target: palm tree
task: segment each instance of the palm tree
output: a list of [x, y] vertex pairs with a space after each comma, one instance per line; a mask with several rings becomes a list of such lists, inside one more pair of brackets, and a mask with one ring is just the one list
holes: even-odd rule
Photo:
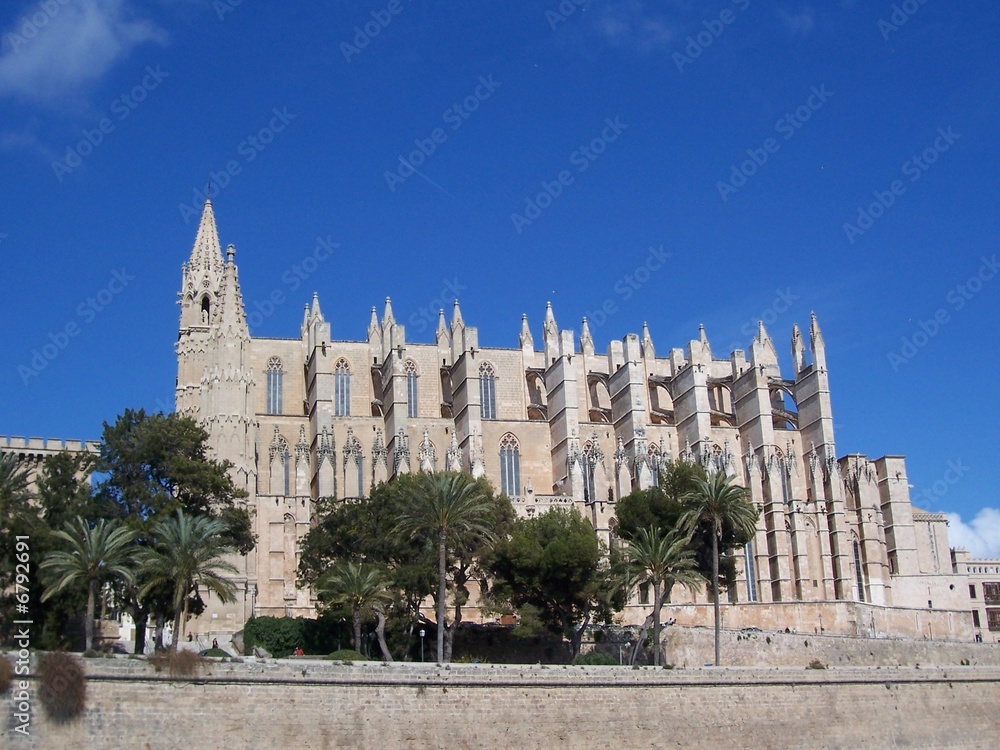
[[637, 537], [627, 544], [626, 551], [631, 571], [635, 574], [637, 582], [651, 584], [653, 591], [653, 607], [652, 611], [654, 652], [654, 665], [660, 666], [660, 614], [663, 604], [669, 601], [673, 586], [679, 583], [694, 593], [704, 581], [704, 577], [698, 572], [694, 552], [687, 547], [691, 536], [682, 534], [675, 529], [665, 533], [653, 526], [639, 530]]
[[748, 489], [733, 484], [730, 476], [723, 472], [716, 472], [705, 479], [695, 478], [696, 488], [684, 498], [685, 509], [680, 517], [680, 527], [691, 535], [699, 526], [706, 525], [711, 534], [712, 544], [712, 588], [715, 623], [715, 666], [720, 665], [720, 645], [721, 619], [719, 599], [719, 545], [725, 528], [734, 531], [739, 535], [752, 536], [756, 529], [758, 512], [748, 497]]
[[28, 465], [21, 462], [15, 454], [11, 453], [0, 454], [0, 500], [22, 500], [28, 495]]
[[82, 518], [77, 516], [75, 521], [67, 522], [64, 529], [53, 533], [53, 537], [65, 543], [66, 549], [54, 550], [38, 567], [48, 581], [46, 589], [41, 598], [43, 602], [80, 581], [87, 581], [87, 608], [85, 626], [85, 645], [87, 651], [93, 648], [95, 604], [96, 594], [103, 582], [117, 578], [130, 584], [134, 579], [131, 568], [133, 562], [131, 546], [135, 535], [130, 529], [118, 526], [115, 521], [102, 520], [92, 527]]
[[171, 585], [173, 594], [173, 605], [175, 613], [172, 649], [176, 650], [182, 635], [181, 629], [188, 618], [189, 595], [201, 586], [216, 594], [223, 604], [235, 601], [235, 587], [232, 581], [222, 577], [222, 573], [237, 574], [237, 568], [222, 558], [235, 550], [223, 537], [227, 527], [222, 520], [200, 515], [188, 515], [179, 509], [175, 516], [155, 523], [151, 529], [156, 543], [143, 549], [138, 558], [143, 578], [143, 584], [139, 591], [139, 597], [144, 598], [160, 585]]
[[[319, 581], [318, 586], [320, 592], [326, 594], [328, 603], [346, 606], [351, 609], [354, 633], [354, 647], [359, 653], [362, 649], [361, 638], [362, 615], [367, 612], [375, 612], [379, 618], [380, 628], [384, 627], [385, 611], [392, 600], [388, 582], [381, 570], [369, 564], [348, 562], [337, 566]], [[384, 660], [390, 661], [391, 657], [384, 643], [384, 637], [379, 638]]]
[[488, 539], [494, 536], [490, 521], [493, 508], [488, 491], [468, 474], [455, 472], [420, 473], [416, 486], [407, 499], [407, 505], [396, 528], [413, 536], [425, 536], [436, 541], [438, 556], [437, 637], [437, 663], [444, 663], [445, 605], [447, 582], [447, 557], [449, 541], [462, 534], [479, 534]]

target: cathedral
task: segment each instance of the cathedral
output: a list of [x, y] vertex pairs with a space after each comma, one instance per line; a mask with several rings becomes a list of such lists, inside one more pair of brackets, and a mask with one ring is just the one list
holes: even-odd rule
[[[585, 318], [576, 332], [560, 328], [551, 305], [545, 309], [539, 342], [522, 314], [516, 348], [480, 346], [476, 327], [465, 323], [457, 300], [449, 318], [439, 312], [433, 343], [410, 344], [387, 299], [380, 318], [374, 307], [365, 336], [353, 340], [333, 338], [316, 294], [305, 308], [298, 337], [251, 338], [232, 245], [222, 251], [211, 202], [205, 203], [190, 259], [183, 264], [177, 354], [176, 411], [203, 424], [216, 457], [231, 462], [234, 479], [247, 493], [259, 544], [239, 565], [237, 604], [209, 600], [206, 612], [187, 628], [201, 635], [234, 633], [251, 615], [316, 616], [314, 592], [297, 586], [298, 545], [315, 521], [315, 501], [322, 496], [346, 500], [366, 495], [373, 485], [406, 473], [449, 469], [486, 477], [511, 499], [519, 516], [531, 516], [555, 507], [577, 507], [606, 542], [612, 533], [617, 501], [632, 491], [656, 485], [662, 464], [679, 458], [730, 474], [747, 489], [760, 512], [756, 536], [738, 555], [738, 581], [723, 608], [724, 627], [881, 637], [890, 636], [996, 640], [1000, 635], [1000, 561], [971, 560], [967, 551], [950, 549], [946, 517], [912, 507], [904, 457], [837, 453], [824, 338], [816, 317], [791, 331], [792, 373], [781, 374], [774, 342], [762, 323], [748, 349], [716, 356], [703, 328], [687, 345], [657, 355], [647, 326], [597, 351]], [[677, 590], [665, 616], [682, 625], [708, 625], [713, 620], [709, 594]], [[648, 592], [639, 590], [619, 617], [622, 624], [640, 624], [648, 612]]]

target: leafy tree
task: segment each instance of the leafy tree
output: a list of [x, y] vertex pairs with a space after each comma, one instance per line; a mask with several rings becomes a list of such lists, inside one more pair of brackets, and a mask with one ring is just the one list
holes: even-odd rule
[[[680, 583], [694, 593], [705, 580], [697, 570], [694, 552], [688, 548], [689, 538], [675, 530], [666, 532], [654, 526], [640, 530], [636, 538], [627, 544], [626, 551], [629, 567], [637, 582], [651, 585], [653, 592], [652, 617], [654, 652], [654, 665], [660, 666], [660, 614], [664, 603], [669, 603], [672, 587]], [[636, 652], [644, 639], [643, 633], [637, 641]]]
[[[96, 471], [105, 477], [97, 489], [97, 513], [104, 517], [119, 519], [135, 531], [138, 545], [146, 547], [156, 542], [152, 527], [160, 520], [182, 509], [186, 515], [222, 520], [224, 544], [244, 556], [255, 547], [251, 516], [242, 501], [246, 493], [236, 488], [229, 474], [230, 464], [209, 459], [206, 431], [192, 419], [172, 414], [148, 414], [143, 410], [125, 410], [112, 425], [105, 423]], [[141, 572], [136, 584], [118, 591], [119, 599], [134, 618], [136, 625], [136, 653], [143, 653], [147, 621], [153, 616], [159, 626], [167, 618], [178, 617], [172, 587], [150, 585]], [[192, 602], [181, 601], [189, 614], [196, 600]], [[138, 595], [140, 588], [146, 593], [141, 599]]]
[[416, 485], [409, 489], [407, 501], [396, 528], [412, 537], [435, 543], [438, 563], [437, 610], [437, 658], [439, 663], [445, 662], [446, 593], [447, 589], [448, 551], [464, 545], [462, 540], [475, 536], [483, 540], [491, 540], [495, 534], [493, 523], [496, 517], [492, 494], [484, 484], [477, 482], [469, 474], [453, 472], [418, 473]]
[[371, 564], [349, 562], [337, 566], [320, 579], [318, 587], [320, 595], [333, 605], [342, 605], [350, 609], [352, 619], [355, 651], [362, 652], [361, 635], [362, 617], [368, 613], [374, 613], [378, 619], [377, 634], [384, 661], [393, 661], [384, 639], [385, 611], [392, 602], [392, 596], [389, 590], [389, 584], [383, 572]]
[[42, 602], [79, 582], [87, 583], [87, 607], [85, 625], [87, 651], [93, 648], [95, 605], [96, 594], [103, 582], [113, 579], [132, 581], [132, 544], [135, 534], [130, 530], [115, 523], [102, 520], [92, 527], [84, 518], [77, 517], [75, 522], [68, 522], [64, 530], [55, 532], [53, 536], [65, 543], [64, 548], [51, 552], [39, 566], [48, 583]]
[[162, 585], [171, 584], [174, 610], [173, 649], [177, 649], [189, 611], [189, 597], [201, 586], [216, 594], [223, 603], [235, 601], [235, 587], [232, 581], [223, 577], [224, 573], [237, 574], [237, 569], [223, 558], [234, 551], [225, 537], [225, 526], [223, 521], [202, 515], [189, 515], [179, 508], [174, 518], [158, 520], [152, 527], [155, 544], [142, 549], [137, 558], [145, 581], [139, 592], [140, 599]]
[[574, 656], [578, 654], [584, 630], [592, 621], [609, 622], [612, 613], [624, 606], [624, 587], [612, 573], [606, 549], [599, 541], [592, 527], [576, 509], [566, 510], [557, 508], [536, 517], [516, 520], [508, 538], [498, 541], [488, 559], [487, 567], [495, 578], [493, 595], [516, 608], [532, 605], [547, 628], [568, 638]]
[[719, 557], [726, 527], [732, 529], [741, 544], [746, 544], [755, 532], [759, 513], [748, 497], [747, 489], [733, 484], [731, 477], [723, 472], [717, 472], [705, 479], [696, 479], [696, 489], [685, 497], [684, 504], [685, 508], [680, 520], [681, 528], [692, 534], [700, 528], [707, 528], [711, 539], [712, 589], [715, 623], [715, 666], [720, 664], [720, 637], [721, 625], [719, 595]]

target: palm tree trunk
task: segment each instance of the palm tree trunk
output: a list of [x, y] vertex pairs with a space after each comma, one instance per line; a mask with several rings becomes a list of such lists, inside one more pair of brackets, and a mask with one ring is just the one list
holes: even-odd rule
[[712, 537], [712, 558], [713, 574], [712, 581], [714, 612], [715, 648], [715, 666], [720, 666], [720, 643], [721, 627], [719, 593], [719, 579], [718, 535], [713, 532]]
[[148, 621], [148, 613], [144, 609], [136, 608], [134, 617], [135, 627], [135, 639], [134, 654], [141, 655], [145, 653], [146, 634]]
[[647, 634], [652, 624], [652, 612], [645, 619], [639, 631], [634, 647], [633, 647], [629, 663], [631, 665], [635, 665], [639, 654], [641, 650]]
[[382, 653], [382, 658], [384, 662], [392, 662], [393, 658], [385, 640], [384, 634], [386, 621], [384, 613], [376, 611], [377, 620], [376, 633], [380, 649]]
[[95, 603], [95, 598], [96, 580], [90, 579], [88, 582], [87, 606], [85, 628], [85, 648], [88, 652], [93, 649], [94, 629]]
[[654, 666], [660, 666], [660, 609], [662, 605], [660, 598], [660, 583], [654, 580], [652, 583], [653, 591], [653, 601], [654, 605], [653, 612], [653, 631], [654, 653]]
[[446, 567], [447, 563], [446, 554], [446, 530], [442, 528], [439, 533], [439, 571], [437, 613], [437, 663], [444, 663], [444, 649], [446, 598]]
[[361, 632], [361, 612], [359, 607], [354, 607], [352, 610], [352, 617], [354, 636], [354, 648], [358, 653], [362, 653]]

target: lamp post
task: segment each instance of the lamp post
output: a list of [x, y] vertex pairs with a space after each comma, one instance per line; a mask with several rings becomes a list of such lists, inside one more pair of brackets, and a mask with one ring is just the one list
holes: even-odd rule
[[422, 627], [419, 631], [420, 640], [421, 644], [421, 662], [424, 662], [424, 639], [426, 632]]

